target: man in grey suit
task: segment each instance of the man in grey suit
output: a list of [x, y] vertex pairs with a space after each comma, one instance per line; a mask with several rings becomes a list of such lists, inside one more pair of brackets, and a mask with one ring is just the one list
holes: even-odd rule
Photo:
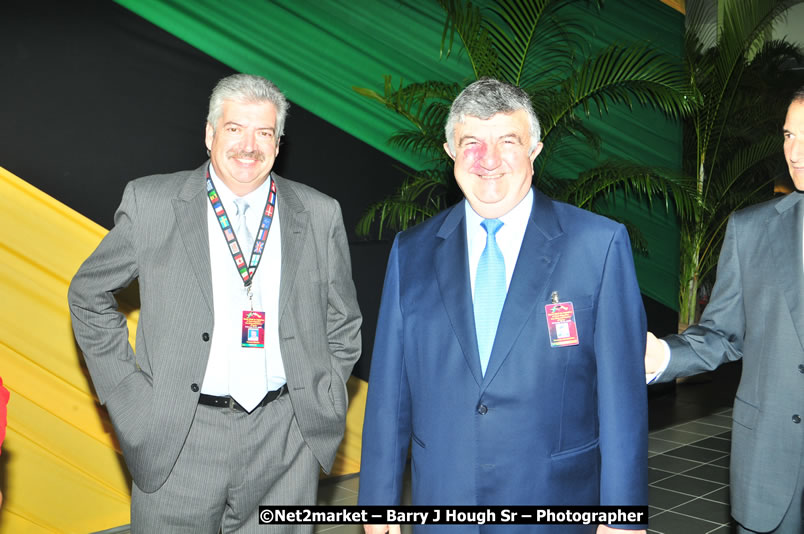
[[804, 154], [804, 90], [803, 86], [795, 94], [789, 106], [784, 126], [784, 154], [797, 192], [736, 212], [729, 220], [717, 270], [717, 280], [710, 300], [698, 324], [677, 335], [658, 340], [649, 332], [646, 356], [646, 371], [664, 381], [713, 369], [722, 363], [742, 358], [743, 370], [733, 409], [731, 468], [731, 511], [740, 526], [738, 532], [801, 534], [804, 485], [804, 297]]
[[[274, 84], [258, 76], [238, 74], [220, 80], [211, 95], [205, 142], [211, 159], [195, 170], [142, 178], [128, 183], [112, 229], [75, 275], [68, 294], [73, 326], [100, 401], [107, 407], [132, 477], [132, 532], [267, 532], [257, 520], [258, 504], [315, 504], [319, 467], [329, 471], [344, 431], [347, 402], [346, 382], [360, 353], [360, 316], [353, 283], [347, 241], [338, 202], [311, 188], [271, 173], [289, 104]], [[117, 311], [115, 292], [138, 278], [141, 304], [135, 351], [131, 348], [125, 317]], [[284, 527], [283, 532], [312, 532], [312, 527]]]

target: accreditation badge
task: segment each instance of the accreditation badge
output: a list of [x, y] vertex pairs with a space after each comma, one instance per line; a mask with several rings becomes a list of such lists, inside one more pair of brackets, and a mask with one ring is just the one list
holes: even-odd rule
[[558, 347], [578, 345], [579, 341], [574, 313], [574, 308], [572, 302], [555, 302], [545, 306], [548, 330], [548, 334], [550, 338], [551, 347]]
[[265, 340], [265, 312], [255, 311], [243, 311], [242, 318], [242, 347], [249, 348], [264, 348]]

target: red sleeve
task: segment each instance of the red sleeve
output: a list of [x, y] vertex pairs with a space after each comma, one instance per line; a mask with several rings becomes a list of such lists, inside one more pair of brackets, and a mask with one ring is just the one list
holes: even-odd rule
[[2, 382], [2, 378], [0, 378], [0, 446], [1, 446], [5, 436], [7, 419], [7, 405], [9, 398], [9, 391], [3, 387]]

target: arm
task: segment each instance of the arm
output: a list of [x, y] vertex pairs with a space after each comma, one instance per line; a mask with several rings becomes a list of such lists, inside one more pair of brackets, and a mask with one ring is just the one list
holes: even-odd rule
[[[644, 378], [644, 362], [646, 321], [641, 297], [635, 274], [630, 244], [625, 228], [620, 225], [610, 243], [600, 283], [594, 339], [597, 368], [598, 407], [601, 462], [600, 485], [600, 505], [648, 505], [647, 457], [647, 396]], [[640, 529], [637, 525], [619, 528]]]
[[404, 467], [411, 434], [410, 395], [404, 362], [403, 314], [400, 301], [399, 242], [397, 237], [390, 254], [385, 280], [372, 359], [363, 433], [361, 467], [361, 477], [358, 501], [360, 505], [395, 505], [400, 502]]
[[361, 335], [360, 330], [362, 319], [358, 305], [353, 281], [349, 249], [340, 208], [337, 204], [331, 220], [328, 242], [328, 256], [329, 260], [327, 277], [328, 283], [327, 335], [334, 371], [340, 378], [344, 388], [354, 365], [361, 353]]
[[115, 293], [130, 284], [138, 275], [138, 267], [136, 261], [136, 248], [133, 236], [135, 223], [133, 218], [137, 208], [134, 187], [130, 183], [125, 190], [121, 204], [115, 215], [115, 226], [104, 238], [96, 249], [82, 265], [72, 280], [68, 294], [68, 299], [75, 338], [83, 353], [100, 401], [105, 404], [124, 381], [136, 373], [141, 374], [136, 365], [133, 350], [129, 342], [129, 335], [126, 318], [118, 309]]
[[732, 216], [729, 220], [718, 263], [716, 281], [711, 298], [703, 313], [699, 324], [691, 326], [680, 335], [673, 335], [663, 338], [669, 346], [671, 355], [667, 368], [657, 379], [662, 382], [715, 369], [723, 363], [741, 358], [745, 331], [745, 314], [743, 298], [742, 279], [739, 262], [736, 225]]

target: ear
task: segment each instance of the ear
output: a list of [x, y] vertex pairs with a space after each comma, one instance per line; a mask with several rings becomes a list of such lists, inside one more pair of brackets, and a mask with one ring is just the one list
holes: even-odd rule
[[443, 146], [444, 150], [453, 161], [455, 160], [455, 156], [451, 151], [449, 147], [448, 143], [444, 143]]
[[531, 163], [533, 163], [543, 148], [543, 144], [542, 142], [538, 142], [536, 146], [533, 150], [529, 156]]
[[212, 144], [214, 137], [214, 130], [211, 124], [207, 121], [205, 131], [205, 143], [207, 150], [212, 151]]

